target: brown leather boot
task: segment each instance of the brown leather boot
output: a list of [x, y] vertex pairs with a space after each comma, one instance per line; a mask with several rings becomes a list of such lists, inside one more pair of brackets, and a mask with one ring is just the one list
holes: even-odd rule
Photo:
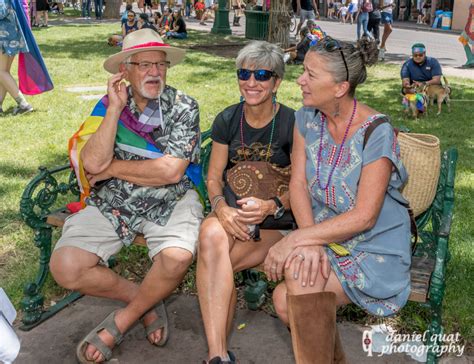
[[336, 334], [336, 295], [332, 292], [322, 292], [313, 294], [297, 295], [287, 295], [288, 314], [291, 331], [293, 349], [295, 358], [297, 364], [333, 364]]
[[345, 364], [347, 363], [345, 355], [342, 344], [337, 327], [336, 325], [335, 336], [335, 341], [334, 354], [333, 363], [336, 364]]

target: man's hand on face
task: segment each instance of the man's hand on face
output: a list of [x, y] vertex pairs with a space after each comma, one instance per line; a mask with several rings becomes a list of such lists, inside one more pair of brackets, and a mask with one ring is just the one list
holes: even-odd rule
[[110, 77], [108, 81], [107, 90], [109, 101], [109, 107], [117, 110], [121, 112], [125, 107], [127, 103], [128, 94], [127, 93], [126, 83], [122, 81], [124, 77], [124, 72], [119, 72]]

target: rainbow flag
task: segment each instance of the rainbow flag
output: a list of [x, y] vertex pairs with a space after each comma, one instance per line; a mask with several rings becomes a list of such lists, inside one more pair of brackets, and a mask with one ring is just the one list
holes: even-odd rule
[[19, 56], [18, 72], [19, 84], [19, 88], [22, 93], [28, 95], [36, 95], [53, 89], [53, 84], [46, 67], [30, 27], [29, 18], [27, 14], [27, 5], [24, 0], [22, 5], [19, 0], [12, 0], [12, 5], [16, 13], [18, 19], [20, 30], [23, 34], [28, 48], [28, 53], [20, 53]]
[[[108, 103], [108, 99], [105, 95], [96, 105], [91, 114], [84, 122], [76, 133], [70, 138], [68, 147], [69, 153], [70, 163], [76, 174], [81, 193], [81, 201], [83, 208], [85, 205], [85, 198], [90, 195], [90, 186], [88, 182], [80, 155], [83, 148], [92, 134], [96, 132], [100, 124], [105, 116]], [[137, 131], [133, 130], [133, 126], [138, 122], [127, 106], [122, 112], [119, 119], [116, 137], [116, 145], [122, 150], [150, 159], [159, 158], [164, 155], [156, 146], [152, 138], [147, 134], [140, 135]], [[185, 173], [191, 180], [203, 203], [206, 195], [206, 191], [202, 175], [202, 169], [200, 164], [190, 163]]]

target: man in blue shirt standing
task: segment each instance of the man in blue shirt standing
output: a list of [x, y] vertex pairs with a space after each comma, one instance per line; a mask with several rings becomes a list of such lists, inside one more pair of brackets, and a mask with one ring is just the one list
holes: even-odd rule
[[407, 93], [412, 86], [418, 86], [422, 84], [428, 85], [441, 84], [442, 71], [441, 66], [436, 58], [426, 56], [426, 49], [423, 43], [417, 43], [412, 46], [412, 58], [404, 63], [401, 69], [401, 73], [403, 93]]

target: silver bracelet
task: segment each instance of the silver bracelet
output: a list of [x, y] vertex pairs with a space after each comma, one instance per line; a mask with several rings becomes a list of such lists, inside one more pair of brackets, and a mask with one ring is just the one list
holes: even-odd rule
[[217, 195], [212, 199], [211, 206], [211, 211], [215, 211], [216, 208], [218, 203], [222, 200], [226, 200], [225, 199], [224, 195]]

